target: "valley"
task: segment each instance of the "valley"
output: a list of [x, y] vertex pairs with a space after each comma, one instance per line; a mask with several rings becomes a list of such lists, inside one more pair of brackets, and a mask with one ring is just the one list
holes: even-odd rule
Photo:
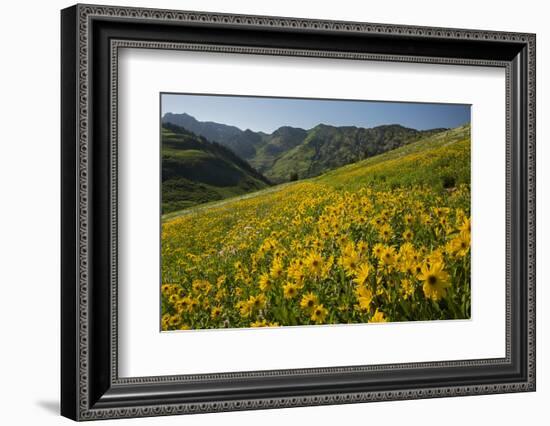
[[264, 189], [273, 185], [316, 177], [350, 164], [359, 164], [363, 161], [431, 137], [447, 134], [448, 129], [414, 130], [396, 124], [366, 128], [349, 126], [339, 127], [320, 124], [308, 130], [286, 126], [281, 127], [270, 134], [248, 130], [241, 130], [236, 127], [212, 122], [202, 122], [187, 114], [166, 113], [162, 121], [162, 210], [163, 214]]

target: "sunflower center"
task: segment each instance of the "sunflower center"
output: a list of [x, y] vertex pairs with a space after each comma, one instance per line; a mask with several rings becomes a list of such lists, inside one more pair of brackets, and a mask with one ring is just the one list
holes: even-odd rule
[[313, 300], [309, 300], [307, 304], [309, 306], [307, 307], [312, 307], [314, 303]]
[[430, 285], [435, 285], [437, 282], [437, 277], [433, 275], [430, 275], [427, 280]]

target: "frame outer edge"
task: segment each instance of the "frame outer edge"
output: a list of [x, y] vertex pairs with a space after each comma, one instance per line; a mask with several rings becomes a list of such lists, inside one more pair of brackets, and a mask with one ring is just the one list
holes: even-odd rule
[[528, 131], [527, 139], [528, 155], [527, 161], [528, 171], [528, 191], [527, 195], [528, 205], [528, 272], [527, 274], [528, 296], [528, 380], [532, 391], [536, 391], [536, 34], [529, 34], [527, 45], [528, 75], [527, 111]]
[[91, 44], [90, 29], [88, 24], [89, 14], [85, 5], [77, 4], [76, 30], [78, 38], [77, 65], [77, 101], [78, 115], [76, 144], [78, 148], [77, 165], [78, 193], [78, 226], [77, 230], [78, 258], [79, 265], [78, 272], [77, 311], [79, 348], [78, 349], [79, 362], [77, 364], [78, 383], [77, 390], [77, 421], [89, 419], [91, 414], [89, 380], [90, 371], [89, 352], [90, 333], [88, 312], [90, 305], [88, 293], [89, 261], [90, 253], [88, 244], [89, 232], [89, 201], [91, 193], [90, 188], [90, 176], [88, 172], [89, 148], [90, 96], [90, 70], [91, 59], [90, 48]]
[[77, 372], [78, 368], [78, 302], [77, 298], [78, 288], [77, 270], [78, 266], [76, 237], [78, 221], [76, 214], [78, 192], [76, 167], [78, 154], [76, 150], [76, 132], [78, 119], [75, 107], [77, 103], [77, 55], [78, 49], [77, 6], [61, 10], [61, 121], [61, 148], [60, 152], [62, 169], [61, 174], [61, 323], [61, 414], [74, 420], [79, 417], [78, 408], [78, 389], [80, 385]]

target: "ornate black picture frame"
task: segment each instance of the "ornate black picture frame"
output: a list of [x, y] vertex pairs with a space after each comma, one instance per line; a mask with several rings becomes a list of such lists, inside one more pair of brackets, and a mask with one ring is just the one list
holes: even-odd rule
[[[62, 268], [61, 301], [62, 339], [61, 414], [75, 420], [85, 420], [377, 401], [529, 391], [535, 391], [535, 34], [345, 22], [84, 5], [76, 5], [61, 12], [62, 84]], [[329, 366], [325, 368], [172, 376], [123, 378], [118, 377], [117, 324], [117, 53], [120, 47], [188, 50], [369, 60], [502, 67], [506, 72], [506, 241], [506, 354], [505, 358], [368, 366]]]

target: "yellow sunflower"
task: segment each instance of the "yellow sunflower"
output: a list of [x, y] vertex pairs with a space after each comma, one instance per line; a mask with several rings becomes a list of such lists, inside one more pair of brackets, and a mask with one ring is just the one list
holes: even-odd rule
[[267, 327], [268, 325], [268, 323], [266, 319], [258, 319], [250, 324], [250, 326], [255, 328], [260, 327]]
[[384, 245], [380, 243], [376, 243], [378, 244], [375, 244], [372, 251], [374, 256], [378, 258], [380, 258], [381, 257], [384, 250]]
[[297, 294], [299, 289], [298, 285], [295, 284], [290, 282], [287, 282], [283, 287], [284, 296], [286, 299], [290, 299], [294, 298]]
[[318, 324], [320, 324], [324, 322], [327, 314], [328, 312], [326, 308], [324, 308], [323, 304], [321, 304], [314, 307], [311, 314], [311, 320], [314, 321]]
[[352, 250], [344, 254], [340, 259], [340, 263], [343, 267], [346, 272], [350, 275], [354, 275], [358, 269], [360, 264], [360, 257], [358, 251]]
[[451, 241], [451, 248], [452, 252], [458, 256], [463, 257], [467, 254], [470, 249], [470, 235], [468, 232], [462, 231], [458, 236]]
[[414, 234], [413, 233], [410, 229], [406, 229], [402, 235], [405, 241], [411, 241], [413, 237]]
[[284, 267], [282, 259], [278, 257], [276, 257], [273, 261], [270, 271], [270, 275], [273, 279], [277, 279], [281, 277], [283, 273], [283, 269]]
[[406, 214], [404, 217], [404, 221], [407, 225], [411, 225], [414, 221], [414, 217], [410, 214]]
[[393, 231], [390, 225], [389, 224], [385, 224], [381, 226], [379, 232], [380, 236], [384, 241], [388, 241], [391, 238]]
[[262, 291], [268, 291], [271, 289], [272, 285], [272, 281], [269, 274], [265, 273], [260, 276], [259, 281], [259, 286]]
[[311, 292], [309, 292], [302, 297], [300, 304], [301, 308], [310, 311], [318, 304], [318, 299], [316, 295]]
[[368, 279], [371, 270], [371, 266], [367, 263], [362, 263], [357, 272], [357, 276], [353, 280], [357, 285], [361, 285], [365, 283]]
[[437, 301], [446, 296], [447, 289], [450, 285], [448, 282], [449, 274], [444, 271], [444, 264], [440, 261], [435, 263], [423, 263], [421, 270], [421, 274], [417, 277], [424, 282], [423, 287], [423, 291], [426, 298]]
[[380, 259], [383, 265], [386, 266], [391, 266], [395, 264], [396, 260], [396, 251], [394, 247], [385, 247], [381, 255]]
[[463, 222], [460, 226], [459, 228], [460, 230], [461, 231], [469, 233], [471, 232], [471, 219], [469, 218], [465, 218]]
[[376, 310], [374, 314], [368, 322], [370, 323], [374, 323], [387, 322], [387, 320], [384, 315], [385, 314], [377, 309]]
[[321, 255], [317, 252], [311, 252], [306, 259], [306, 264], [308, 267], [310, 271], [314, 276], [320, 276], [323, 270], [323, 259]]
[[216, 320], [220, 318], [222, 313], [222, 308], [218, 306], [216, 306], [212, 308], [211, 313], [211, 319]]
[[356, 288], [356, 294], [358, 297], [358, 309], [361, 311], [368, 311], [370, 308], [370, 306], [374, 296], [372, 291], [362, 286], [360, 286]]

